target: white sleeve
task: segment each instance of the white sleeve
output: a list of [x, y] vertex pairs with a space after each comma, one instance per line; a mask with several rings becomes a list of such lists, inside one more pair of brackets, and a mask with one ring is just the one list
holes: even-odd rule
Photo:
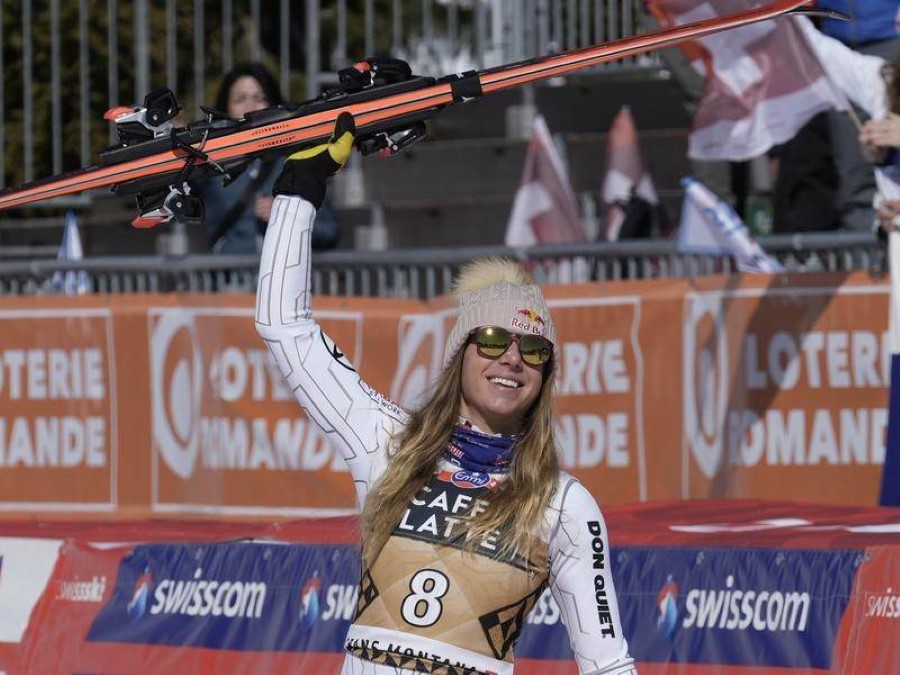
[[623, 633], [615, 589], [611, 572], [611, 559], [605, 522], [597, 503], [589, 492], [574, 478], [567, 476], [561, 481], [558, 501], [560, 512], [559, 521], [550, 539], [550, 590], [560, 609], [580, 673], [584, 675], [636, 675], [637, 670], [628, 652], [628, 645]]
[[847, 98], [875, 119], [884, 117], [887, 113], [887, 91], [886, 84], [882, 76], [882, 69], [887, 62], [879, 57], [862, 54], [816, 29], [808, 17], [796, 16], [791, 19], [798, 21], [802, 31], [834, 87]]
[[311, 282], [311, 232], [316, 213], [312, 204], [298, 197], [277, 196], [274, 201], [262, 249], [256, 305], [256, 328], [272, 355], [295, 398], [343, 457], [350, 469], [361, 507], [370, 486], [384, 469], [390, 435], [406, 422], [405, 412], [370, 388], [313, 319], [310, 310]]

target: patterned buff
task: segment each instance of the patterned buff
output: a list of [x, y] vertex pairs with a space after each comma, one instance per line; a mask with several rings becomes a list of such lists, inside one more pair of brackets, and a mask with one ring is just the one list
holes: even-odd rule
[[449, 459], [462, 466], [466, 470], [483, 473], [506, 473], [511, 461], [514, 444], [518, 439], [518, 435], [490, 435], [476, 430], [470, 426], [462, 425], [456, 425], [453, 430], [446, 452]]

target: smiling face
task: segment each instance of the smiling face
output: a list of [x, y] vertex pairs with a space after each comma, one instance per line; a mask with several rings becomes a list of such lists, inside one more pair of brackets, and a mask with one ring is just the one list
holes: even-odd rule
[[525, 415], [538, 397], [542, 386], [544, 365], [537, 367], [526, 364], [522, 359], [518, 343], [514, 340], [504, 354], [493, 359], [480, 356], [476, 344], [467, 344], [464, 353], [461, 378], [462, 394], [459, 413], [486, 433], [514, 434], [519, 432]]

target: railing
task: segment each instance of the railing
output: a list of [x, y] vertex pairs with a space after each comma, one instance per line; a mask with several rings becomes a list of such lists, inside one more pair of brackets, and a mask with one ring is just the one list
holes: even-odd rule
[[[386, 0], [357, 2], [309, 0], [223, 0], [102, 2], [46, 0], [24, 0], [0, 4], [0, 188], [89, 164], [103, 146], [114, 141], [113, 133], [101, 119], [106, 107], [138, 103], [153, 87], [168, 86], [178, 95], [188, 118], [196, 117], [198, 104], [212, 104], [220, 77], [238, 61], [262, 61], [278, 73], [283, 94], [288, 101], [314, 97], [338, 69], [362, 57], [388, 52], [410, 61], [415, 71], [433, 75], [487, 67], [544, 53], [610, 40], [637, 32], [637, 11], [641, 0]], [[651, 62], [645, 57], [607, 66], [612, 68]]]
[[[416, 298], [429, 298], [449, 291], [453, 275], [461, 263], [485, 255], [504, 255], [518, 258], [528, 263], [537, 281], [544, 283], [569, 283], [577, 281], [689, 277], [736, 272], [734, 261], [728, 257], [678, 254], [674, 241], [658, 240], [511, 249], [500, 246], [458, 249], [412, 249], [381, 252], [322, 252], [314, 257], [313, 287], [316, 294]], [[205, 255], [176, 258], [155, 257], [99, 258], [76, 261], [48, 260], [0, 263], [0, 295], [53, 295], [63, 293], [64, 273], [82, 273], [86, 288], [92, 293], [189, 292], [250, 292], [256, 288], [258, 257]], [[765, 250], [779, 259], [788, 271], [803, 272], [869, 270], [877, 274], [885, 271], [884, 247], [871, 233], [813, 233], [767, 237], [759, 239]]]

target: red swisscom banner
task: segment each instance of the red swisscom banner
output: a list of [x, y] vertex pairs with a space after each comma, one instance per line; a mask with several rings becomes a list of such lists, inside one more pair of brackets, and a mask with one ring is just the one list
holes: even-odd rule
[[[784, 499], [863, 505], [875, 504], [884, 452], [889, 356], [886, 345], [888, 287], [860, 274], [623, 282], [546, 288], [561, 342], [556, 430], [563, 466], [581, 479], [604, 504], [675, 498], [718, 497]], [[89, 298], [2, 299], [0, 313], [0, 509], [11, 516], [41, 512], [67, 517], [87, 511], [125, 517], [190, 514], [278, 518], [352, 510], [355, 495], [343, 463], [291, 398], [254, 328], [252, 296], [133, 295]], [[372, 387], [403, 405], [410, 405], [440, 367], [443, 343], [454, 317], [447, 297], [428, 302], [369, 299], [315, 298], [314, 307], [319, 321]]]
[[[343, 657], [344, 637], [357, 605], [359, 565], [355, 517], [268, 522], [162, 521], [6, 521], [0, 528], [0, 553], [4, 560], [0, 586], [0, 669], [7, 673], [45, 675], [80, 673], [337, 673]], [[733, 499], [729, 500], [680, 500], [605, 507], [622, 628], [641, 673], [707, 675], [867, 674], [900, 672], [900, 596], [895, 588], [900, 568], [900, 516], [895, 509]], [[516, 648], [516, 671], [531, 675], [574, 675], [577, 671], [560, 609], [550, 592], [544, 592], [527, 618]]]

